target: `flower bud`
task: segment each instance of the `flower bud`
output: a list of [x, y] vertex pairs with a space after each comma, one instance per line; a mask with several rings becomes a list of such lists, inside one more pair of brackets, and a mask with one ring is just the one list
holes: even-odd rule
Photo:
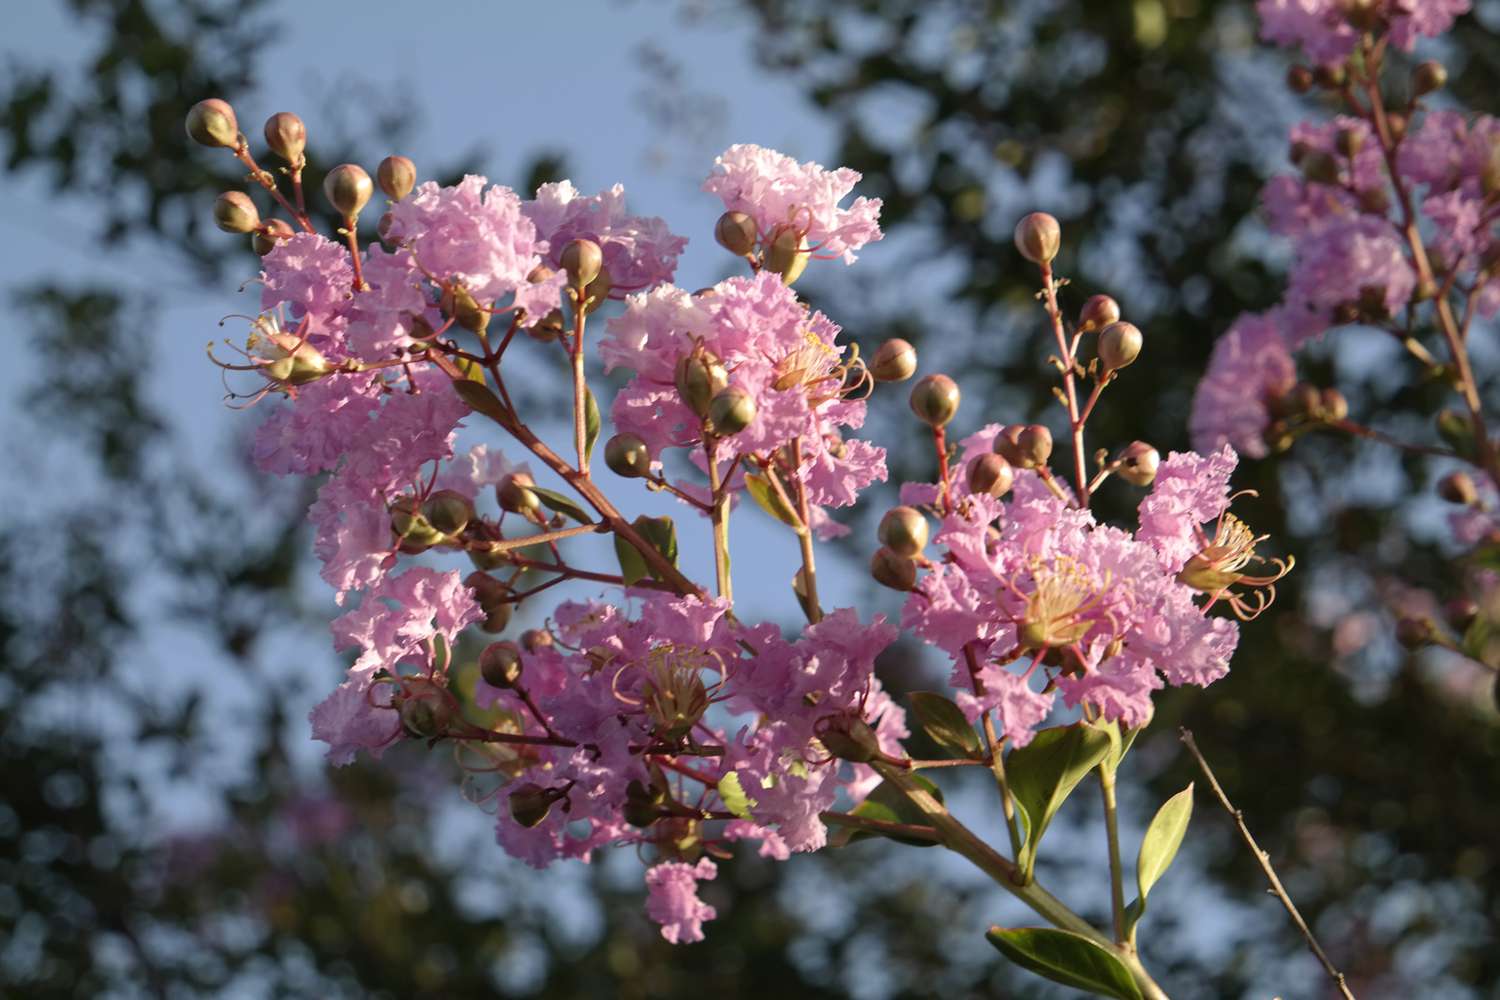
[[1479, 615], [1479, 608], [1476, 602], [1470, 598], [1463, 596], [1459, 596], [1451, 599], [1444, 604], [1444, 617], [1452, 628], [1461, 633], [1467, 631]]
[[422, 506], [422, 514], [435, 529], [445, 535], [450, 536], [461, 534], [475, 515], [475, 509], [471, 500], [463, 494], [453, 490], [440, 490], [433, 493]]
[[531, 488], [535, 482], [529, 474], [522, 472], [516, 472], [504, 475], [496, 486], [497, 500], [502, 509], [510, 513], [527, 514], [539, 510], [541, 503], [540, 499]]
[[1016, 439], [1016, 451], [1020, 460], [1019, 465], [1023, 468], [1033, 469], [1045, 466], [1053, 450], [1053, 440], [1050, 430], [1043, 425], [1035, 424], [1023, 427]]
[[1405, 114], [1397, 112], [1392, 112], [1387, 115], [1388, 128], [1394, 142], [1400, 142], [1406, 137], [1409, 121]]
[[425, 690], [403, 696], [399, 699], [398, 716], [404, 734], [411, 739], [437, 739], [445, 734], [453, 714], [450, 704], [440, 691], [429, 686]]
[[790, 286], [801, 276], [811, 258], [811, 251], [805, 235], [790, 226], [784, 226], [776, 232], [765, 251], [763, 265], [764, 269], [780, 275], [784, 284]]
[[1338, 132], [1336, 138], [1336, 145], [1341, 155], [1352, 160], [1358, 153], [1362, 147], [1365, 140], [1365, 132], [1359, 129], [1351, 128], [1341, 128]]
[[607, 267], [601, 266], [597, 275], [583, 290], [585, 314], [589, 314], [595, 311], [609, 299], [613, 287], [612, 278]]
[[291, 238], [295, 234], [290, 224], [280, 219], [270, 219], [265, 222], [263, 226], [252, 235], [252, 247], [255, 253], [261, 256], [267, 256], [279, 243]]
[[651, 461], [648, 448], [644, 440], [634, 433], [622, 432], [611, 437], [606, 444], [604, 453], [606, 466], [617, 475], [626, 478], [640, 478], [649, 474]]
[[544, 629], [528, 629], [521, 634], [521, 645], [528, 652], [535, 653], [541, 650], [551, 648], [554, 642], [552, 634]]
[[871, 576], [880, 584], [892, 589], [905, 592], [913, 590], [916, 584], [917, 568], [913, 560], [882, 547], [874, 553], [870, 566]]
[[649, 788], [638, 780], [632, 779], [627, 786], [625, 803], [621, 811], [622, 818], [631, 825], [640, 828], [649, 827], [659, 818], [666, 814], [662, 808], [667, 798], [659, 789]]
[[1332, 155], [1321, 150], [1309, 149], [1301, 157], [1298, 165], [1304, 179], [1309, 182], [1327, 185], [1337, 185], [1339, 181], [1339, 162]]
[[1474, 506], [1479, 500], [1478, 491], [1473, 479], [1466, 471], [1453, 471], [1439, 480], [1437, 488], [1438, 495], [1447, 502], [1467, 506]]
[[1330, 422], [1344, 421], [1348, 417], [1349, 407], [1346, 397], [1336, 388], [1330, 387], [1322, 390], [1319, 397], [1318, 414], [1323, 421]]
[[236, 116], [231, 106], [225, 101], [218, 99], [209, 99], [198, 102], [190, 109], [186, 118], [186, 133], [199, 144], [212, 148], [238, 148], [240, 139]]
[[877, 533], [881, 544], [902, 556], [916, 556], [923, 550], [929, 538], [929, 528], [926, 518], [917, 510], [908, 506], [899, 506], [887, 512], [880, 522]]
[[910, 398], [911, 409], [923, 422], [934, 428], [944, 427], [957, 413], [961, 399], [959, 388], [951, 378], [943, 374], [933, 374], [923, 378], [914, 386]]
[[1379, 0], [1342, 0], [1341, 6], [1344, 14], [1350, 25], [1360, 32], [1374, 31], [1380, 28], [1383, 17]]
[[1500, 142], [1492, 144], [1487, 161], [1481, 173], [1481, 184], [1483, 192], [1488, 196], [1494, 195], [1500, 191]]
[[602, 250], [596, 242], [588, 239], [574, 239], [564, 246], [560, 255], [561, 266], [566, 271], [570, 284], [576, 289], [584, 289], [597, 278], [603, 265]]
[[891, 338], [882, 343], [876, 352], [869, 367], [870, 374], [878, 382], [884, 383], [905, 381], [913, 375], [917, 368], [917, 355], [913, 346], [906, 340], [899, 338]]
[[400, 202], [411, 192], [416, 182], [415, 164], [410, 158], [398, 155], [392, 155], [384, 158], [377, 167], [377, 182], [382, 192], [393, 202]]
[[1005, 458], [998, 454], [991, 453], [978, 456], [969, 463], [967, 479], [970, 492], [999, 497], [1007, 493], [1013, 485], [1014, 473], [1011, 465]]
[[1099, 294], [1091, 297], [1086, 301], [1080, 313], [1079, 319], [1078, 332], [1083, 333], [1099, 331], [1119, 321], [1121, 313], [1117, 301], [1107, 295]]
[[1060, 227], [1056, 218], [1049, 214], [1041, 212], [1033, 212], [1020, 219], [1014, 230], [1014, 242], [1021, 255], [1035, 264], [1048, 264], [1055, 258], [1060, 248]]
[[1476, 449], [1476, 438], [1473, 426], [1468, 416], [1454, 409], [1449, 408], [1439, 411], [1435, 420], [1437, 430], [1443, 441], [1462, 457], [1472, 457]]
[[754, 251], [758, 238], [757, 226], [751, 216], [743, 212], [729, 211], [720, 216], [716, 223], [714, 233], [716, 241], [727, 250], [738, 256], [748, 256]]
[[474, 592], [475, 599], [486, 616], [480, 627], [491, 634], [502, 632], [509, 623], [513, 612], [512, 591], [506, 584], [487, 573], [476, 571], [468, 575], [463, 581], [465, 586]]
[[881, 754], [873, 729], [861, 718], [851, 715], [824, 716], [815, 727], [817, 737], [829, 754], [835, 758], [853, 763], [867, 763], [878, 758]]
[[723, 365], [710, 354], [699, 347], [678, 361], [675, 373], [675, 385], [682, 401], [701, 419], [708, 417], [710, 404], [714, 397], [728, 386], [728, 375]]
[[401, 543], [403, 551], [416, 553], [444, 541], [444, 535], [428, 522], [415, 497], [404, 496], [397, 498], [390, 503], [389, 510], [392, 532]]
[[1286, 80], [1288, 88], [1299, 94], [1304, 94], [1310, 91], [1314, 83], [1314, 73], [1304, 65], [1293, 65], [1288, 71]]
[[345, 163], [335, 167], [325, 176], [323, 187], [326, 198], [338, 213], [347, 220], [356, 217], [373, 195], [373, 185], [367, 172], [357, 165]]
[[302, 163], [306, 142], [306, 128], [304, 122], [296, 114], [289, 112], [281, 112], [271, 116], [265, 123], [264, 134], [266, 142], [271, 151], [284, 160], [295, 167]]
[[1157, 449], [1143, 441], [1135, 441], [1126, 447], [1119, 456], [1119, 466], [1115, 474], [1130, 484], [1141, 487], [1149, 486], [1155, 479], [1160, 463], [1160, 456]]
[[1396, 638], [1399, 644], [1409, 650], [1416, 650], [1430, 644], [1434, 638], [1435, 632], [1432, 622], [1425, 618], [1402, 617], [1398, 621], [1396, 627]]
[[1325, 89], [1339, 89], [1347, 82], [1347, 72], [1344, 64], [1334, 64], [1332, 65], [1321, 65], [1314, 68], [1313, 75], [1314, 81], [1321, 87]]
[[738, 386], [729, 386], [715, 395], [710, 402], [708, 418], [716, 435], [725, 436], [736, 434], [748, 427], [755, 419], [757, 411], [755, 400], [748, 391]]
[[481, 676], [485, 683], [497, 689], [509, 689], [515, 686], [520, 679], [523, 667], [520, 649], [513, 641], [497, 641], [486, 646], [479, 656], [479, 667]]
[[1138, 357], [1142, 349], [1143, 339], [1140, 330], [1133, 324], [1121, 321], [1113, 323], [1104, 329], [1100, 335], [1098, 345], [1098, 355], [1101, 365], [1108, 371], [1122, 369], [1133, 363]]
[[491, 313], [478, 302], [462, 283], [454, 282], [444, 288], [439, 300], [440, 310], [445, 317], [452, 318], [457, 325], [471, 332], [483, 333], [491, 320]]
[[1413, 70], [1411, 81], [1411, 89], [1414, 97], [1420, 97], [1441, 89], [1446, 86], [1448, 78], [1447, 70], [1442, 63], [1434, 60], [1429, 60], [1421, 63]]
[[214, 204], [213, 214], [216, 225], [224, 232], [241, 234], [250, 233], [258, 229], [260, 222], [258, 211], [252, 200], [244, 192], [230, 191], [219, 195]]
[[512, 818], [523, 827], [530, 828], [536, 827], [546, 819], [554, 803], [563, 796], [555, 790], [545, 788], [533, 782], [527, 782], [512, 790], [509, 797], [509, 807]]
[[1023, 425], [1011, 425], [1000, 428], [992, 445], [993, 452], [1002, 457], [1013, 466], [1020, 466], [1022, 461], [1018, 443], [1021, 432], [1025, 429]]

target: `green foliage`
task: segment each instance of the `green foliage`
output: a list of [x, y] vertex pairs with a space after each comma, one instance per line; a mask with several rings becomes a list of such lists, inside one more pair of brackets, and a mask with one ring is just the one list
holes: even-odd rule
[[983, 750], [976, 732], [956, 704], [942, 695], [930, 692], [912, 692], [908, 698], [923, 733], [943, 750], [957, 758], [978, 758], [983, 756]]
[[1006, 774], [1018, 811], [1026, 826], [1024, 843], [1017, 864], [1028, 879], [1034, 867], [1041, 838], [1057, 812], [1079, 782], [1102, 761], [1112, 748], [1109, 736], [1102, 730], [1081, 723], [1076, 725], [1039, 730], [1028, 745], [1011, 751], [1006, 758]]
[[1097, 995], [1125, 1000], [1141, 1000], [1141, 996], [1127, 968], [1113, 953], [1081, 935], [1054, 928], [1009, 928], [993, 927], [987, 934], [988, 940], [1010, 961], [1047, 979]]

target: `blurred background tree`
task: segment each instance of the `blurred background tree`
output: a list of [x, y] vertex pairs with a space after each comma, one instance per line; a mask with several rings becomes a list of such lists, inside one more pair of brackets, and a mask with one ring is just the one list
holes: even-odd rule
[[[503, 858], [456, 789], [458, 769], [411, 752], [316, 779], [305, 765], [306, 722], [285, 708], [297, 688], [331, 685], [337, 669], [322, 653], [327, 597], [306, 579], [301, 495], [226, 461], [208, 469], [176, 451], [158, 400], [159, 324], [171, 287], [139, 292], [78, 269], [14, 291], [11, 315], [30, 358], [19, 441], [67, 470], [9, 502], [0, 578], [0, 993], [33, 996], [301, 995], [794, 996], [1057, 995], [1016, 977], [979, 938], [995, 894], [935, 866], [937, 857], [870, 842], [777, 866], [743, 857], [706, 891], [721, 914], [703, 945], [672, 949], [644, 919], [633, 859], [539, 875]], [[1219, 1], [718, 0], [675, 16], [749, 19], [766, 76], [796, 83], [838, 134], [837, 162], [865, 173], [861, 192], [883, 197], [887, 243], [820, 289], [824, 306], [869, 349], [887, 335], [913, 340], [927, 369], [948, 368], [963, 379], [966, 425], [1053, 418], [1032, 277], [1009, 243], [1014, 219], [1038, 208], [1061, 218], [1074, 307], [1095, 290], [1112, 292], [1147, 335], [1146, 357], [1101, 402], [1095, 437], [1183, 448], [1186, 408], [1213, 341], [1239, 312], [1275, 301], [1283, 263], [1254, 220], [1260, 182], [1285, 163], [1285, 126], [1302, 111], [1279, 83], [1286, 64], [1255, 46], [1251, 4]], [[1244, 466], [1236, 483], [1261, 490], [1249, 520], [1300, 560], [1278, 603], [1245, 635], [1231, 675], [1205, 693], [1172, 692], [1135, 770], [1154, 802], [1192, 777], [1173, 739], [1175, 724], [1191, 726], [1359, 995], [1489, 997], [1499, 984], [1500, 814], [1492, 805], [1500, 729], [1477, 670], [1403, 653], [1389, 638], [1397, 575], [1443, 592], [1445, 562], [1424, 527], [1422, 466], [1334, 440], [1302, 440], [1288, 456]], [[280, 10], [262, 2], [72, 0], [66, 5], [93, 46], [84, 71], [15, 60], [0, 78], [0, 124], [8, 172], [49, 181], [56, 197], [92, 221], [103, 252], [171, 263], [174, 274], [221, 281], [229, 257], [206, 207], [235, 177], [182, 140], [181, 120], [192, 101], [253, 90]], [[1147, 948], [1175, 996], [1312, 995], [1324, 987], [1222, 818], [1200, 802], [1190, 874], [1163, 908]], [[1326, 349], [1356, 412], [1423, 437], [1437, 389], [1398, 389], [1387, 360], [1352, 337]], [[1497, 3], [1479, 3], [1443, 50], [1457, 103], [1500, 94]], [[232, 718], [154, 667], [165, 633], [202, 657], [202, 674], [239, 693]], [[918, 434], [892, 406], [879, 436], [905, 442], [892, 481], [929, 475]], [[317, 163], [378, 160], [364, 121], [319, 144]], [[188, 834], [160, 823], [161, 801], [192, 787], [213, 820]], [[373, 88], [383, 144], [393, 144], [416, 110]], [[927, 683], [917, 649], [900, 649], [884, 670], [898, 692]], [[550, 156], [508, 180], [522, 187], [561, 173]], [[483, 159], [478, 150], [423, 173], [446, 178]], [[1117, 483], [1105, 495], [1123, 512], [1137, 497]], [[1069, 869], [1062, 830], [1049, 879]]]

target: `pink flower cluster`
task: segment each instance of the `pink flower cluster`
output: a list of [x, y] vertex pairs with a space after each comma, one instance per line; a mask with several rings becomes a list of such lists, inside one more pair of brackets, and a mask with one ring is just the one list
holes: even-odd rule
[[[1261, 19], [1261, 37], [1284, 46], [1302, 48], [1312, 61], [1322, 64], [1333, 64], [1343, 61], [1353, 52], [1361, 34], [1360, 28], [1351, 22], [1348, 3], [1343, 0], [1258, 0], [1257, 11]], [[1391, 43], [1408, 52], [1420, 37], [1435, 37], [1448, 31], [1457, 17], [1470, 9], [1470, 0], [1377, 0], [1368, 12], [1369, 19], [1386, 24]]]

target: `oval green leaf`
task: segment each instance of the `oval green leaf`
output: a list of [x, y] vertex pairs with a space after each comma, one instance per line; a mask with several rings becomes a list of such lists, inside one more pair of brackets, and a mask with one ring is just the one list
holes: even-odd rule
[[1143, 909], [1145, 900], [1150, 890], [1172, 863], [1184, 838], [1192, 813], [1194, 785], [1190, 783], [1184, 790], [1171, 797], [1162, 805], [1149, 825], [1142, 842], [1137, 863], [1138, 887]]
[[[899, 787], [887, 781], [877, 786], [854, 811], [852, 815], [885, 822], [912, 825], [929, 825], [927, 817], [906, 795]], [[918, 773], [911, 773], [910, 778], [941, 803], [943, 799], [942, 789]], [[864, 830], [849, 830], [845, 828], [849, 832], [834, 841], [840, 845], [863, 839], [887, 835]], [[889, 839], [911, 846], [924, 847], [936, 846], [935, 842], [891, 835]]]
[[583, 524], [593, 523], [582, 507], [567, 497], [555, 491], [532, 485], [531, 490], [541, 499], [542, 503], [550, 509]]
[[591, 390], [585, 386], [585, 462], [591, 457], [594, 446], [599, 436], [601, 428], [601, 417], [597, 402]]
[[1076, 725], [1039, 730], [1028, 745], [1013, 751], [1006, 757], [1006, 771], [1012, 794], [1023, 814], [1027, 827], [1026, 837], [1018, 863], [1028, 878], [1033, 867], [1039, 841], [1058, 810], [1075, 787], [1111, 751], [1112, 741], [1106, 731], [1081, 723]]
[[982, 746], [978, 735], [961, 710], [955, 703], [942, 695], [930, 692], [914, 692], [909, 695], [910, 704], [923, 731], [936, 745], [957, 758], [978, 758], [983, 756]]
[[1127, 968], [1112, 952], [1080, 935], [1054, 928], [1011, 928], [991, 927], [986, 938], [1010, 961], [1049, 980], [1096, 994], [1121, 1000], [1142, 1000], [1142, 996]]

